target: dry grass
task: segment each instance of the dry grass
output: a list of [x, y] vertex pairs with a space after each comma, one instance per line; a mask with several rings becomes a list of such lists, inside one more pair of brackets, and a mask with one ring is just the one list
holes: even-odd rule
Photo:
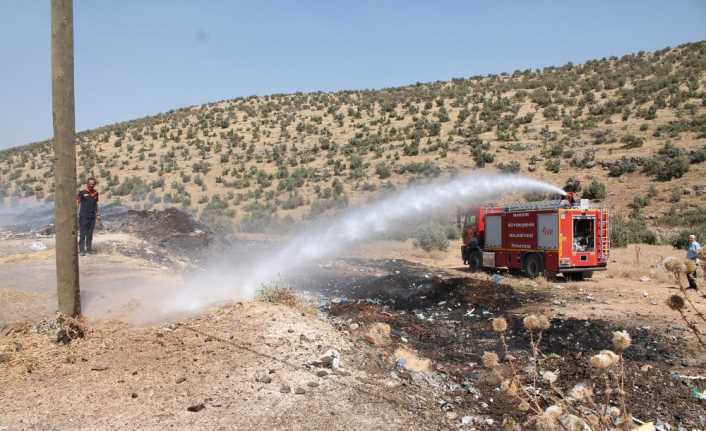
[[263, 284], [256, 294], [256, 300], [263, 302], [274, 304], [287, 306], [308, 315], [312, 315], [316, 314], [316, 308], [312, 302], [308, 300], [298, 293], [282, 280], [276, 280], [271, 282]]
[[34, 252], [9, 255], [9, 256], [0, 257], [0, 264], [18, 263], [32, 261], [39, 261], [53, 259], [55, 255], [55, 251], [52, 249]]
[[[6, 335], [0, 337], [0, 352], [11, 352], [11, 358], [6, 367], [0, 368], [0, 386], [9, 381], [19, 381], [25, 375], [41, 371], [46, 373], [54, 370], [59, 371], [64, 364], [74, 363], [78, 360], [90, 360], [112, 350], [118, 345], [124, 341], [126, 325], [115, 322], [105, 322], [89, 326], [84, 321], [59, 316], [55, 319], [42, 321], [34, 325], [27, 323], [14, 325], [10, 328], [5, 329]], [[76, 335], [79, 330], [83, 336], [74, 338], [67, 344], [57, 342], [57, 333], [63, 329]]]
[[619, 248], [611, 250], [611, 261], [606, 272], [607, 278], [620, 279], [638, 280], [642, 277], [649, 277], [651, 280], [666, 283], [673, 281], [671, 276], [661, 271], [662, 263], [666, 257], [679, 255], [685, 253], [670, 246], [659, 246], [631, 245], [624, 248]]

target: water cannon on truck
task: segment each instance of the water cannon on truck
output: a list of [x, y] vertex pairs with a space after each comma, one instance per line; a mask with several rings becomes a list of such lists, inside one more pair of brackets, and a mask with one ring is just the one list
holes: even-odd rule
[[489, 206], [473, 208], [463, 214], [461, 254], [464, 262], [474, 271], [485, 269], [500, 269], [519, 272], [531, 278], [544, 274], [551, 276], [562, 274], [568, 279], [579, 280], [590, 278], [595, 271], [606, 270], [610, 251], [609, 216], [607, 209], [594, 207], [588, 199], [576, 199], [573, 192], [567, 192], [561, 199], [511, 204], [503, 206]]

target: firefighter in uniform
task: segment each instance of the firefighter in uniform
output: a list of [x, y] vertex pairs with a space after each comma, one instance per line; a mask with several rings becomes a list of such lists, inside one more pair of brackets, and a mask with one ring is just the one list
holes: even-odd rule
[[96, 183], [96, 179], [92, 177], [87, 180], [86, 189], [78, 192], [77, 199], [77, 203], [79, 206], [79, 250], [81, 255], [84, 256], [88, 253], [93, 253], [92, 242], [96, 219], [100, 217], [98, 211], [98, 202], [99, 198], [98, 193], [95, 189]]

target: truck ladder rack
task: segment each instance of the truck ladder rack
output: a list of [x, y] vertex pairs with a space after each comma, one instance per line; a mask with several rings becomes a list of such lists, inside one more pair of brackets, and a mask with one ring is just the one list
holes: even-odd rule
[[600, 231], [601, 239], [601, 247], [599, 257], [602, 260], [607, 260], [609, 256], [610, 244], [610, 240], [609, 217], [608, 211], [604, 209], [601, 212], [601, 227]]
[[509, 212], [515, 212], [550, 209], [567, 208], [571, 208], [571, 206], [567, 200], [563, 199], [559, 200], [550, 200], [531, 202], [526, 202], [509, 204], [502, 207], [504, 211]]

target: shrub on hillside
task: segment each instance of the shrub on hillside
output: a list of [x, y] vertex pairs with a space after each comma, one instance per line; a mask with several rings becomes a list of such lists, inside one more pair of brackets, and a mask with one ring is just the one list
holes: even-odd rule
[[689, 160], [691, 164], [695, 164], [702, 163], [706, 160], [706, 147], [704, 147], [704, 148], [696, 150], [690, 152], [689, 156]]
[[413, 235], [415, 248], [416, 246], [428, 252], [435, 250], [447, 250], [449, 245], [446, 229], [440, 224], [435, 222], [432, 222], [419, 226]]
[[591, 168], [596, 165], [595, 158], [595, 151], [586, 151], [586, 152], [578, 154], [571, 159], [570, 164], [572, 167], [581, 168]]
[[334, 198], [323, 198], [317, 199], [313, 201], [310, 207], [309, 216], [314, 217], [319, 215], [329, 210], [334, 209], [340, 209], [344, 208], [348, 206], [348, 199], [346, 195], [342, 195]]
[[246, 212], [244, 217], [240, 222], [240, 228], [242, 232], [256, 233], [267, 232], [269, 233], [281, 231], [283, 230], [283, 222], [277, 215], [273, 206], [266, 205], [255, 202], [250, 204], [245, 208]]
[[430, 160], [426, 160], [423, 162], [411, 162], [401, 166], [397, 169], [399, 174], [411, 173], [418, 174], [422, 175], [426, 177], [438, 177], [441, 173], [441, 168], [434, 162]]
[[657, 244], [657, 235], [648, 228], [643, 217], [638, 213], [633, 213], [630, 218], [626, 218], [620, 214], [614, 215], [610, 221], [611, 239], [611, 247], [624, 247], [630, 244], [636, 243]]
[[221, 199], [219, 195], [214, 195], [208, 203], [201, 214], [200, 221], [208, 226], [216, 232], [220, 234], [232, 234], [234, 230], [233, 224], [233, 220], [235, 216], [235, 211], [228, 209], [229, 203], [225, 200]]
[[698, 240], [703, 244], [706, 239], [706, 208], [698, 207], [692, 207], [680, 210], [673, 207], [669, 212], [658, 220], [658, 224], [666, 226], [683, 228], [670, 239], [670, 243], [675, 247], [680, 248], [686, 247], [688, 240], [688, 235], [692, 234], [696, 235]]
[[379, 178], [381, 179], [385, 179], [390, 177], [391, 175], [391, 170], [389, 166], [384, 162], [380, 161], [376, 166], [375, 171]]
[[303, 196], [296, 192], [290, 192], [286, 200], [282, 204], [282, 209], [287, 210], [291, 210], [301, 206], [305, 205], [306, 202]]
[[691, 207], [683, 209], [672, 207], [669, 212], [658, 220], [659, 224], [673, 227], [682, 226], [692, 227], [701, 224], [706, 223], [706, 208], [698, 207]]
[[680, 202], [683, 192], [682, 188], [681, 187], [677, 187], [677, 188], [671, 190], [670, 195], [669, 202], [672, 203], [676, 203]]
[[471, 152], [477, 167], [481, 168], [485, 166], [485, 165], [494, 161], [494, 155], [491, 153], [483, 150], [478, 147]]
[[562, 189], [566, 192], [570, 192], [577, 193], [581, 191], [582, 187], [580, 180], [579, 180], [574, 177], [569, 177]]
[[550, 172], [557, 173], [559, 173], [561, 168], [561, 163], [560, 159], [550, 159], [545, 162], [545, 169]]
[[447, 223], [446, 225], [445, 223], [446, 232], [446, 236], [448, 240], [457, 240], [461, 238], [461, 232], [458, 226], [456, 225], [451, 223]]
[[140, 201], [145, 199], [150, 191], [150, 187], [144, 182], [142, 178], [134, 176], [124, 178], [122, 183], [110, 190], [113, 196], [125, 196], [129, 195], [135, 201]]
[[637, 195], [633, 197], [633, 202], [628, 205], [630, 207], [637, 211], [649, 205], [650, 201], [648, 197], [646, 196]]
[[620, 159], [615, 161], [610, 165], [608, 175], [612, 177], [619, 177], [626, 173], [631, 173], [636, 171], [638, 166], [636, 162], [630, 159], [623, 157]]
[[652, 158], [646, 161], [642, 171], [648, 175], [653, 176], [659, 181], [668, 181], [674, 178], [680, 178], [689, 170], [690, 160], [683, 150], [675, 146], [670, 142], [666, 142], [663, 148], [659, 149], [656, 155]]
[[496, 166], [501, 172], [509, 174], [513, 174], [519, 172], [521, 168], [520, 164], [518, 161], [514, 160], [506, 163], [500, 163]]
[[560, 143], [556, 143], [545, 149], [542, 151], [542, 155], [547, 158], [555, 158], [559, 157], [563, 154], [564, 150], [564, 145]]
[[523, 195], [524, 199], [528, 202], [534, 202], [548, 200], [553, 200], [562, 199], [562, 196], [557, 194], [551, 193], [534, 192], [530, 192]]
[[620, 140], [623, 144], [620, 148], [627, 149], [633, 149], [642, 147], [644, 143], [644, 139], [633, 135], [625, 135]]
[[607, 195], [606, 189], [606, 185], [596, 180], [593, 180], [590, 184], [584, 191], [581, 197], [585, 199], [598, 200], [604, 200]]

